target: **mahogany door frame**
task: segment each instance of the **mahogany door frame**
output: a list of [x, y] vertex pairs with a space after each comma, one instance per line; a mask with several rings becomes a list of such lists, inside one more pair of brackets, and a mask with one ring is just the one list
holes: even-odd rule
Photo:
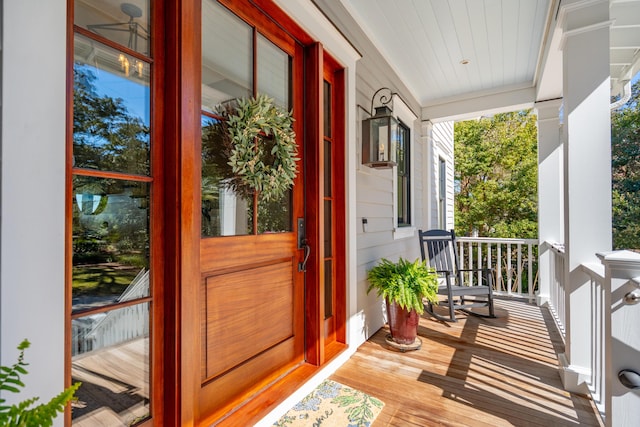
[[[306, 314], [307, 330], [306, 343], [307, 361], [317, 366], [321, 366], [346, 347], [346, 162], [345, 131], [345, 72], [338, 62], [325, 52], [321, 43], [317, 42], [305, 47], [306, 94], [305, 105], [305, 159], [308, 176], [306, 180], [306, 218], [309, 243], [312, 249], [307, 268], [306, 288], [307, 292], [306, 302], [307, 306]], [[325, 280], [324, 255], [324, 228], [325, 224], [324, 211], [324, 162], [324, 77], [326, 72], [332, 73], [334, 78], [335, 91], [339, 96], [332, 97], [332, 111], [335, 118], [332, 125], [334, 137], [332, 179], [335, 192], [334, 204], [335, 216], [333, 222], [336, 260], [340, 260], [335, 266], [336, 291], [335, 296], [335, 345], [330, 347], [326, 341], [324, 284]]]
[[[164, 324], [165, 332], [164, 419], [168, 425], [192, 425], [203, 416], [198, 411], [198, 393], [201, 381], [199, 369], [192, 369], [200, 364], [201, 337], [199, 329], [184, 326], [199, 324], [200, 253], [200, 194], [201, 164], [200, 153], [201, 71], [200, 66], [201, 44], [201, 0], [178, 0], [164, 4], [164, 32], [176, 36], [165, 38], [164, 51], [166, 72], [163, 86], [165, 99], [177, 101], [165, 103], [161, 114], [165, 118], [164, 137], [168, 144], [163, 166], [165, 237], [165, 284], [163, 298], [174, 303], [166, 306]], [[327, 354], [324, 347], [323, 264], [320, 258], [323, 248], [321, 231], [324, 224], [322, 214], [323, 175], [313, 160], [323, 159], [322, 144], [312, 144], [317, 148], [310, 152], [311, 141], [322, 142], [323, 116], [322, 100], [323, 70], [325, 61], [334, 62], [336, 77], [336, 89], [342, 93], [341, 101], [334, 106], [336, 118], [335, 129], [342, 139], [334, 164], [339, 171], [337, 188], [342, 188], [337, 206], [341, 220], [334, 223], [342, 245], [335, 246], [344, 262], [335, 269], [340, 281], [336, 294], [340, 302], [336, 306], [337, 323], [336, 334], [338, 343], [346, 343], [346, 240], [346, 159], [345, 126], [346, 72], [323, 51], [322, 44], [314, 42], [307, 33], [270, 0], [251, 0], [252, 4], [270, 17], [264, 24], [285, 28], [305, 49], [305, 82], [312, 82], [305, 87], [304, 144], [307, 172], [305, 187], [307, 202], [314, 199], [314, 208], [306, 211], [307, 237], [312, 247], [312, 255], [307, 264], [305, 326], [306, 366], [291, 381], [303, 381], [317, 371], [307, 367], [324, 365], [334, 354]], [[271, 409], [256, 402], [246, 406], [254, 417]], [[238, 0], [218, 0], [236, 13], [244, 3]], [[264, 399], [272, 403], [286, 398], [283, 392], [287, 386]], [[248, 13], [256, 13], [252, 7]]]
[[[167, 152], [169, 135], [172, 130], [173, 120], [165, 120], [165, 101], [171, 95], [161, 96], [164, 91], [170, 89], [173, 75], [166, 79], [166, 55], [177, 50], [169, 47], [175, 39], [165, 42], [163, 27], [160, 23], [171, 25], [170, 18], [175, 16], [171, 1], [150, 1], [151, 32], [150, 59], [153, 69], [150, 87], [151, 126], [150, 131], [151, 144], [150, 156], [152, 167], [148, 183], [152, 183], [149, 232], [151, 245], [150, 252], [151, 289], [148, 301], [151, 316], [149, 353], [150, 373], [150, 417], [138, 425], [145, 426], [171, 424], [177, 413], [178, 394], [172, 386], [178, 382], [167, 379], [178, 379], [173, 352], [177, 347], [165, 330], [177, 331], [173, 313], [174, 308], [170, 302], [177, 282], [172, 281], [167, 274], [171, 274], [171, 263], [162, 262], [167, 259], [174, 259], [172, 235], [166, 233], [165, 225], [174, 223], [169, 219], [174, 218], [165, 203], [168, 187], [173, 181], [167, 171], [174, 171], [166, 165], [176, 158]], [[126, 50], [123, 46], [83, 28], [75, 26], [74, 1], [68, 1], [66, 8], [67, 28], [66, 41], [67, 51], [65, 136], [66, 140], [65, 167], [66, 171], [65, 184], [66, 201], [65, 210], [65, 353], [64, 382], [66, 388], [71, 385], [72, 357], [71, 353], [72, 275], [73, 246], [72, 242], [73, 190], [74, 163], [73, 156], [74, 55], [74, 41], [76, 33], [95, 39], [100, 43], [119, 51]], [[72, 425], [71, 408], [69, 404], [64, 410], [64, 425]], [[95, 176], [111, 176], [123, 179], [127, 174], [111, 174], [104, 172]], [[90, 172], [85, 171], [84, 176], [91, 176]]]

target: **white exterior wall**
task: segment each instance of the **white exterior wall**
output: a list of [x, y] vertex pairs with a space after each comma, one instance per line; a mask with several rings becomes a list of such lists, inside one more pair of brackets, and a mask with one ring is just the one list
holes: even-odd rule
[[439, 219], [439, 205], [438, 201], [440, 190], [439, 191], [440, 173], [440, 159], [444, 160], [446, 164], [446, 216], [444, 229], [450, 230], [454, 228], [454, 121], [449, 121], [432, 123], [429, 121], [423, 121], [423, 138], [427, 147], [425, 170], [429, 177], [426, 181], [428, 188], [428, 202], [424, 209], [428, 214], [425, 229], [440, 228]]
[[[360, 111], [360, 120], [357, 125], [358, 133], [357, 146], [356, 206], [358, 301], [358, 309], [363, 311], [365, 321], [364, 328], [365, 340], [385, 324], [384, 306], [374, 293], [367, 295], [367, 271], [382, 258], [393, 260], [403, 257], [412, 260], [420, 256], [416, 230], [422, 225], [422, 185], [415, 185], [423, 180], [420, 167], [423, 150], [418, 122], [404, 123], [411, 126], [411, 160], [412, 166], [411, 179], [413, 183], [412, 200], [412, 227], [396, 229], [396, 215], [395, 192], [397, 169], [374, 169], [361, 164], [361, 121], [369, 117], [364, 111]], [[367, 220], [367, 229], [363, 225], [363, 219]]]
[[[24, 379], [26, 390], [18, 396], [9, 393], [2, 396], [13, 402], [37, 395], [45, 402], [64, 389], [64, 337], [65, 189], [65, 152], [66, 4], [64, 0], [31, 1], [9, 0], [3, 2], [2, 33], [2, 99], [0, 263], [0, 361], [2, 365], [10, 365], [16, 362], [16, 347], [25, 337], [32, 343], [25, 356], [29, 373]], [[62, 425], [62, 417], [57, 417], [55, 425]]]

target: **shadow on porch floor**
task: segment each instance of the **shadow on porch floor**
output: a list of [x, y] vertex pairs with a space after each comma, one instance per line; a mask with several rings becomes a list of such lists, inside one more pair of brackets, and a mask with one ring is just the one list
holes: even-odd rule
[[563, 344], [548, 309], [522, 302], [511, 300], [496, 300], [496, 319], [488, 319], [460, 314], [458, 323], [445, 323], [426, 316], [421, 319], [418, 333], [423, 342], [420, 350], [403, 353], [388, 349], [385, 339], [389, 327], [381, 329], [357, 350], [359, 351], [330, 378], [343, 384], [356, 388], [382, 400], [386, 405], [372, 426], [576, 426], [602, 425], [589, 398], [572, 394], [563, 390], [557, 367], [557, 353], [563, 351]]

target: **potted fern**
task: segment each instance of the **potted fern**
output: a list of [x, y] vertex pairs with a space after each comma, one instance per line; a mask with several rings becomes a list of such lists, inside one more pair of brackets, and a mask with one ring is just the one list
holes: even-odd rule
[[378, 296], [385, 299], [389, 324], [393, 341], [398, 344], [405, 345], [413, 344], [417, 335], [417, 329], [420, 315], [424, 312], [423, 297], [432, 303], [437, 303], [437, 291], [438, 287], [437, 276], [434, 270], [428, 267], [425, 262], [417, 259], [413, 262], [400, 258], [396, 263], [383, 258], [378, 265], [369, 270], [367, 277], [369, 281], [368, 293], [375, 289]]

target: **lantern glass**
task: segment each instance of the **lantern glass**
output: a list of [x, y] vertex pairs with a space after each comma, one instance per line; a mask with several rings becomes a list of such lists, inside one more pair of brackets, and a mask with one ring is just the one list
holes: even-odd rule
[[376, 108], [376, 115], [369, 119], [363, 121], [363, 164], [375, 168], [390, 168], [396, 164], [396, 155], [398, 121], [391, 115], [391, 111], [385, 107]]

